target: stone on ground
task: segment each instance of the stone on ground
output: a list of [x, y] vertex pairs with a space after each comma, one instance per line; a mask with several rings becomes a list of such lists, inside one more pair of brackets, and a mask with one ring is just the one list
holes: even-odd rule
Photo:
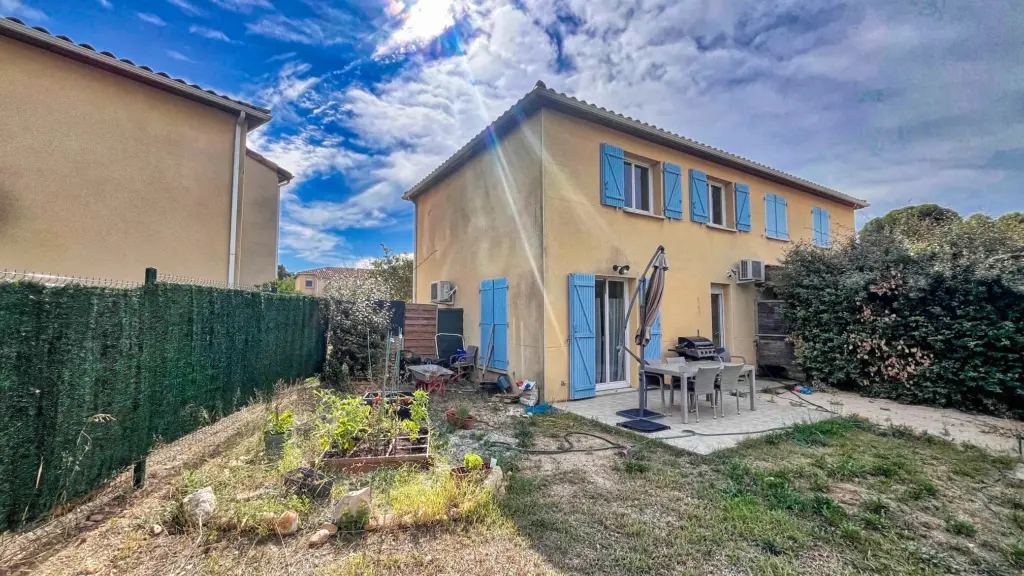
[[335, 524], [355, 522], [369, 515], [372, 504], [372, 487], [367, 487], [360, 490], [349, 492], [337, 502], [334, 506], [332, 518]]
[[215, 509], [216, 501], [212, 487], [208, 486], [199, 490], [185, 498], [182, 503], [184, 507], [187, 517], [194, 522], [200, 523], [204, 522], [211, 517]]
[[282, 514], [277, 520], [275, 524], [275, 529], [278, 534], [283, 535], [293, 535], [298, 529], [298, 515], [295, 511], [289, 510]]
[[308, 543], [308, 547], [313, 548], [318, 547], [322, 545], [330, 538], [331, 534], [330, 530], [324, 529], [320, 529], [312, 535], [309, 539]]
[[500, 466], [495, 466], [490, 472], [483, 483], [484, 488], [488, 490], [493, 494], [497, 496], [504, 496], [505, 494], [507, 483], [503, 472]]

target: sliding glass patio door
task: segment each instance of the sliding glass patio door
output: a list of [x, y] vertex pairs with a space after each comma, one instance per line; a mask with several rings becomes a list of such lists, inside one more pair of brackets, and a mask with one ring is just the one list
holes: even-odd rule
[[626, 345], [627, 324], [625, 319], [626, 297], [626, 282], [619, 280], [597, 278], [595, 289], [595, 307], [597, 328], [596, 365], [596, 374], [597, 390], [603, 390], [628, 386], [628, 379], [625, 360], [617, 347]]

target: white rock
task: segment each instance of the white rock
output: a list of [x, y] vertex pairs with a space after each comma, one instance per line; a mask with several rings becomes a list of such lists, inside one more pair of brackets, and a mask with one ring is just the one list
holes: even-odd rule
[[316, 532], [309, 538], [308, 545], [311, 549], [322, 545], [330, 538], [331, 534], [330, 530], [325, 529], [321, 529]]
[[185, 498], [182, 503], [189, 519], [195, 522], [200, 523], [204, 522], [211, 517], [215, 509], [216, 501], [212, 487], [207, 486], [199, 490]]
[[498, 496], [504, 496], [506, 491], [506, 480], [503, 472], [500, 466], [494, 466], [483, 483], [483, 487]]
[[88, 517], [88, 521], [99, 523], [97, 522], [102, 522], [104, 518], [103, 515], [99, 514], [93, 514]]
[[298, 514], [292, 510], [288, 510], [281, 515], [277, 520], [275, 528], [278, 534], [283, 535], [290, 535], [295, 533], [298, 529]]
[[334, 506], [332, 518], [336, 524], [353, 521], [358, 518], [366, 516], [370, 513], [372, 504], [372, 487], [366, 487], [366, 488], [348, 493], [337, 502]]
[[159, 536], [162, 532], [163, 534], [163, 528], [160, 524], [155, 524], [150, 527], [150, 532], [152, 536]]

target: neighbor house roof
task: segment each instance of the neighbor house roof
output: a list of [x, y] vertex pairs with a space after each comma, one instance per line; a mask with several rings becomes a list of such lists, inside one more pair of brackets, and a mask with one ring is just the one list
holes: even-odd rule
[[363, 268], [339, 267], [323, 267], [296, 272], [295, 275], [312, 275], [320, 279], [329, 280], [333, 280], [345, 277], [361, 278], [367, 274], [370, 270]]
[[292, 180], [294, 176], [289, 172], [272, 161], [252, 150], [247, 148], [246, 153], [247, 155], [257, 162], [273, 170], [277, 173], [279, 184], [283, 185]]
[[61, 35], [54, 36], [43, 27], [29, 27], [15, 17], [0, 18], [0, 36], [5, 36], [102, 69], [203, 104], [209, 105], [233, 114], [245, 112], [249, 120], [247, 125], [250, 130], [271, 121], [271, 111], [215, 92], [170, 76], [163, 72], [156, 72], [147, 66], [137, 65], [129, 59], [119, 59], [113, 54], [106, 51], [100, 52], [87, 43], [75, 44], [71, 38]]
[[754, 161], [724, 151], [575, 98], [548, 88], [539, 80], [533, 89], [426, 177], [405, 193], [404, 198], [410, 200], [434, 186], [481, 150], [485, 149], [494, 137], [502, 135], [534, 112], [545, 107], [585, 120], [611, 128], [621, 132], [725, 166], [839, 202], [857, 208], [869, 206], [867, 202]]

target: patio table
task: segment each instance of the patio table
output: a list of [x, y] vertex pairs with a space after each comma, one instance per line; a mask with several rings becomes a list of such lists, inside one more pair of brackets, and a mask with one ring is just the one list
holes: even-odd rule
[[[662, 379], [663, 386], [665, 377], [679, 377], [683, 384], [681, 392], [682, 422], [687, 425], [689, 407], [686, 380], [695, 376], [699, 367], [719, 367], [726, 364], [718, 361], [696, 361], [694, 362], [680, 362], [676, 363], [658, 362], [646, 362], [645, 372], [649, 374], [658, 374]], [[746, 374], [749, 387], [750, 407], [751, 411], [756, 410], [755, 403], [755, 392], [756, 388], [755, 367], [744, 363], [741, 374]], [[703, 391], [695, 390], [695, 394], [706, 393], [712, 393], [713, 390]]]

